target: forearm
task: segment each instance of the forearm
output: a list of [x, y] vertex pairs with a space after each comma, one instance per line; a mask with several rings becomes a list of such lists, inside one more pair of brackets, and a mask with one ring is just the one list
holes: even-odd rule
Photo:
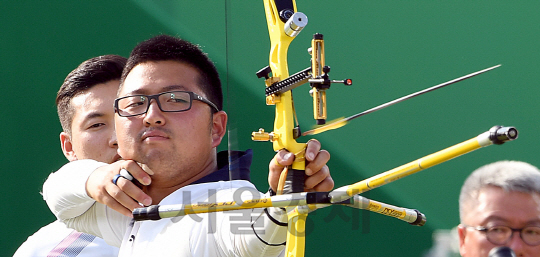
[[96, 202], [81, 215], [74, 218], [60, 220], [68, 227], [84, 233], [91, 234], [104, 239], [106, 243], [112, 246], [120, 247], [123, 236], [131, 220], [130, 218], [124, 216], [100, 203]]
[[73, 218], [82, 214], [90, 208], [95, 202], [95, 201], [86, 194], [86, 182], [90, 174], [97, 168], [107, 164], [91, 160], [81, 160], [68, 163], [56, 172], [51, 174], [43, 186], [43, 197], [52, 212], [58, 219], [63, 220]]

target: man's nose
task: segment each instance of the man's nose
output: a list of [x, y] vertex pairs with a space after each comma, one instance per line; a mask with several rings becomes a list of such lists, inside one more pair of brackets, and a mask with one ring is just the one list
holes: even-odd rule
[[148, 110], [144, 116], [144, 122], [148, 125], [150, 126], [155, 125], [164, 125], [165, 123], [165, 118], [162, 111], [161, 111], [157, 102], [153, 99], [152, 99], [149, 104]]
[[524, 247], [526, 247], [526, 245], [522, 238], [521, 239], [520, 232], [518, 231], [513, 231], [512, 237], [509, 243], [508, 242], [508, 247], [509, 247], [513, 250], [517, 257], [518, 256], [524, 256]]
[[117, 148], [118, 147], [118, 143], [115, 131], [113, 131], [113, 133], [109, 141], [109, 147], [113, 148]]

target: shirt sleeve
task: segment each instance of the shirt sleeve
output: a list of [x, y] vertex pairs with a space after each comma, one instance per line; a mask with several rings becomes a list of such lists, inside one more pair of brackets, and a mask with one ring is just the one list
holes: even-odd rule
[[[283, 256], [287, 234], [288, 227], [277, 224], [274, 222], [276, 221], [287, 224], [287, 216], [285, 211], [283, 211], [279, 208], [271, 208], [267, 208], [267, 212], [263, 211], [265, 209], [255, 209], [254, 212], [258, 212], [260, 214], [251, 225], [252, 233], [247, 234], [242, 238], [236, 240], [241, 243], [243, 251], [241, 256]], [[267, 215], [271, 215], [274, 220], [273, 222]]]
[[92, 160], [78, 160], [66, 164], [55, 173], [50, 174], [43, 186], [43, 197], [50, 209], [57, 218], [61, 220], [76, 217], [80, 215], [90, 208], [95, 202], [92, 198], [87, 195], [86, 190], [86, 182], [91, 173], [96, 169], [108, 164]]
[[[280, 208], [267, 208], [267, 212], [263, 209], [249, 209], [232, 212], [223, 212], [223, 218], [221, 221], [221, 225], [218, 230], [223, 245], [228, 245], [222, 241], [230, 242], [235, 252], [234, 256], [283, 256], [287, 234], [287, 221], [287, 215], [285, 211]], [[259, 197], [267, 197], [260, 193]], [[272, 220], [267, 216], [271, 214]]]
[[103, 239], [109, 245], [117, 247], [120, 247], [124, 235], [131, 219], [113, 210], [102, 204], [96, 202], [85, 212], [81, 215], [73, 218], [61, 220], [61, 222], [65, 223], [67, 227], [72, 228], [78, 231], [97, 236]]
[[91, 173], [96, 169], [108, 164], [91, 160], [81, 160], [68, 163], [56, 172], [51, 174], [43, 186], [43, 197], [50, 209], [56, 217], [70, 228], [102, 238], [110, 245], [119, 247], [121, 243], [123, 235], [131, 219], [97, 202], [87, 195], [86, 190], [86, 182]]

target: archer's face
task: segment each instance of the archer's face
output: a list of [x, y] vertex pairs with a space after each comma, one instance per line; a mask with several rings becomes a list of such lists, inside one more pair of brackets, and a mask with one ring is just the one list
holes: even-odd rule
[[[119, 144], [119, 154], [126, 159], [132, 159], [148, 165], [155, 173], [152, 184], [174, 185], [181, 181], [186, 181], [202, 172], [215, 169], [214, 156], [215, 147], [220, 143], [221, 137], [217, 138], [213, 132], [213, 117], [211, 108], [205, 103], [198, 101], [193, 101], [191, 109], [183, 112], [161, 112], [155, 100], [151, 100], [147, 113], [131, 117], [121, 117], [117, 115], [115, 119]], [[118, 97], [140, 94], [151, 95], [174, 90], [190, 91], [205, 97], [199, 86], [199, 72], [189, 65], [175, 61], [158, 61], [141, 63], [134, 67], [126, 78]]]
[[[529, 226], [540, 226], [540, 195], [520, 192], [506, 192], [502, 189], [497, 187], [488, 187], [481, 189], [478, 198], [478, 202], [470, 206], [467, 206], [466, 213], [463, 221], [464, 225], [489, 227], [498, 226], [507, 226], [512, 228], [519, 229]], [[469, 228], [459, 227], [460, 245], [460, 252], [463, 257], [487, 257], [491, 249], [501, 245], [495, 245], [488, 241], [484, 232], [479, 231]], [[540, 256], [540, 246], [531, 246], [524, 243], [520, 236], [519, 232], [513, 232], [511, 239], [505, 246], [512, 248], [517, 256], [531, 257], [534, 256]]]
[[114, 113], [113, 104], [119, 84], [119, 80], [116, 80], [105, 83], [96, 85], [88, 90], [74, 97], [71, 101], [71, 106], [75, 110], [71, 126], [71, 135], [69, 139], [72, 149], [72, 155], [66, 155], [70, 161], [84, 159], [92, 159], [103, 162], [110, 163], [116, 161], [119, 157], [117, 154], [117, 145], [114, 124]]

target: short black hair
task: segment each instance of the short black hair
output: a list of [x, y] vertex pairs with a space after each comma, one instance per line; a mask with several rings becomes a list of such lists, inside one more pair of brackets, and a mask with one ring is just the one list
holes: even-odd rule
[[185, 40], [179, 38], [166, 35], [160, 35], [149, 39], [140, 43], [132, 50], [122, 74], [120, 89], [121, 88], [127, 76], [136, 65], [150, 61], [176, 61], [187, 64], [198, 70], [200, 74], [199, 86], [209, 100], [216, 105], [219, 110], [223, 110], [223, 96], [221, 83], [218, 72], [213, 62], [208, 58], [207, 54], [202, 51], [199, 46]]
[[120, 80], [124, 66], [126, 65], [127, 59], [124, 57], [117, 55], [102, 55], [85, 61], [67, 75], [57, 94], [56, 101], [57, 111], [63, 130], [71, 136], [71, 124], [73, 120], [74, 110], [71, 105], [71, 100], [77, 95], [85, 92], [98, 84], [105, 83], [114, 80]]

